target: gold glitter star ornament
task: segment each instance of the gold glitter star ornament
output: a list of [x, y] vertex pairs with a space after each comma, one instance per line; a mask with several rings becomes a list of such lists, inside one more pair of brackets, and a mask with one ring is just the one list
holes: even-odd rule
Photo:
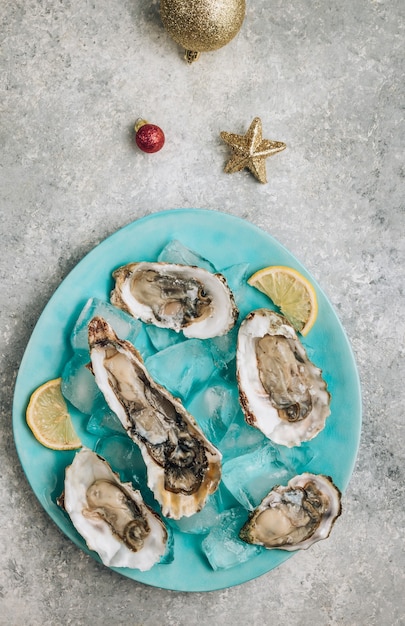
[[225, 173], [231, 173], [237, 172], [247, 168], [262, 183], [267, 183], [265, 159], [285, 149], [287, 145], [282, 142], [265, 139], [262, 138], [262, 122], [257, 116], [253, 120], [248, 130], [245, 135], [241, 135], [230, 133], [224, 131], [220, 133], [221, 138], [232, 148], [232, 155], [225, 167]]

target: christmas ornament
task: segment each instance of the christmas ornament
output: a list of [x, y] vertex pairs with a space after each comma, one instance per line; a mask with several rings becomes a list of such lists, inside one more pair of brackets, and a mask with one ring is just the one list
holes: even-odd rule
[[165, 136], [161, 128], [142, 119], [138, 119], [135, 124], [134, 128], [136, 133], [135, 138], [137, 146], [143, 151], [147, 153], [154, 153], [158, 151], [163, 147], [165, 140]]
[[265, 159], [285, 149], [286, 143], [264, 139], [262, 137], [262, 124], [260, 118], [256, 117], [253, 120], [246, 134], [241, 135], [225, 132], [220, 133], [221, 138], [232, 147], [232, 156], [226, 165], [224, 171], [228, 173], [232, 173], [240, 171], [247, 167], [255, 177], [262, 183], [267, 183], [266, 172]]
[[234, 38], [241, 28], [245, 14], [245, 0], [161, 0], [160, 7], [161, 18], [168, 33], [173, 39], [185, 49], [185, 58], [190, 63], [196, 60], [202, 52], [215, 50], [226, 45]]

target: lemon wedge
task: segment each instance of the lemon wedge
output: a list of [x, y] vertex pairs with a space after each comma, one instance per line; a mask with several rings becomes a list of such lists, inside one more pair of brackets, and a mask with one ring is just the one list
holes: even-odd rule
[[312, 284], [301, 274], [296, 270], [290, 267], [282, 266], [269, 266], [258, 271], [251, 276], [248, 280], [248, 284], [256, 288], [268, 296], [281, 311], [294, 328], [303, 335], [307, 334], [314, 324], [318, 313], [318, 306], [316, 293]]
[[81, 442], [74, 428], [68, 408], [61, 391], [61, 378], [50, 380], [38, 387], [31, 396], [26, 413], [26, 421], [36, 439], [43, 445], [54, 450], [72, 450], [81, 447]]

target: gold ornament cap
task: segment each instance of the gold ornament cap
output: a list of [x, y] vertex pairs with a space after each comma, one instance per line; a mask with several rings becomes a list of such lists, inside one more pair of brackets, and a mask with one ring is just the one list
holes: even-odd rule
[[150, 123], [146, 120], [142, 118], [137, 118], [135, 122], [134, 127], [135, 132], [136, 132], [143, 126], [148, 124]]
[[238, 33], [244, 20], [246, 9], [246, 0], [161, 0], [160, 5], [161, 18], [166, 30], [173, 40], [187, 50], [185, 57], [189, 64], [199, 58], [199, 53], [216, 50], [228, 44]]

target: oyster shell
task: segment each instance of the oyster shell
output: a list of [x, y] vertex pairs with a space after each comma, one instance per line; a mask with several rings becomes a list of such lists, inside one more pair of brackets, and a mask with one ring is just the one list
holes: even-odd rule
[[260, 430], [275, 443], [291, 447], [312, 439], [324, 428], [326, 419], [330, 413], [330, 395], [320, 369], [310, 361], [303, 346], [299, 340], [294, 329], [284, 317], [268, 309], [259, 309], [250, 313], [241, 324], [238, 335], [237, 358], [237, 375], [241, 405], [247, 422]]
[[150, 569], [165, 553], [168, 536], [165, 526], [157, 514], [145, 504], [139, 491], [133, 489], [131, 483], [122, 483], [118, 476], [104, 459], [87, 448], [82, 448], [76, 455], [71, 465], [66, 469], [63, 495], [61, 503], [71, 519], [73, 524], [90, 549], [96, 551], [106, 566], [136, 568], [142, 571]]
[[291, 479], [286, 487], [276, 485], [256, 509], [250, 514], [248, 520], [239, 533], [240, 538], [247, 543], [261, 545], [269, 549], [277, 548], [289, 551], [300, 549], [306, 549], [316, 542], [328, 537], [337, 518], [341, 513], [341, 494], [330, 477], [305, 473]]
[[225, 277], [220, 273], [213, 274], [206, 270], [198, 267], [158, 262], [138, 262], [125, 265], [114, 271], [115, 286], [110, 296], [111, 303], [146, 323], [183, 332], [186, 337], [204, 339], [225, 334], [235, 325], [238, 316], [238, 312], [233, 295], [227, 284]]
[[178, 519], [183, 516], [189, 516], [201, 510], [208, 496], [216, 490], [221, 476], [221, 454], [206, 438], [193, 418], [178, 399], [174, 398], [170, 392], [153, 380], [144, 365], [141, 357], [133, 345], [118, 338], [110, 325], [102, 317], [95, 317], [90, 321], [88, 330], [91, 361], [91, 366], [96, 382], [110, 407], [117, 415], [128, 434], [139, 447], [147, 467], [148, 485], [161, 505], [163, 516]]

